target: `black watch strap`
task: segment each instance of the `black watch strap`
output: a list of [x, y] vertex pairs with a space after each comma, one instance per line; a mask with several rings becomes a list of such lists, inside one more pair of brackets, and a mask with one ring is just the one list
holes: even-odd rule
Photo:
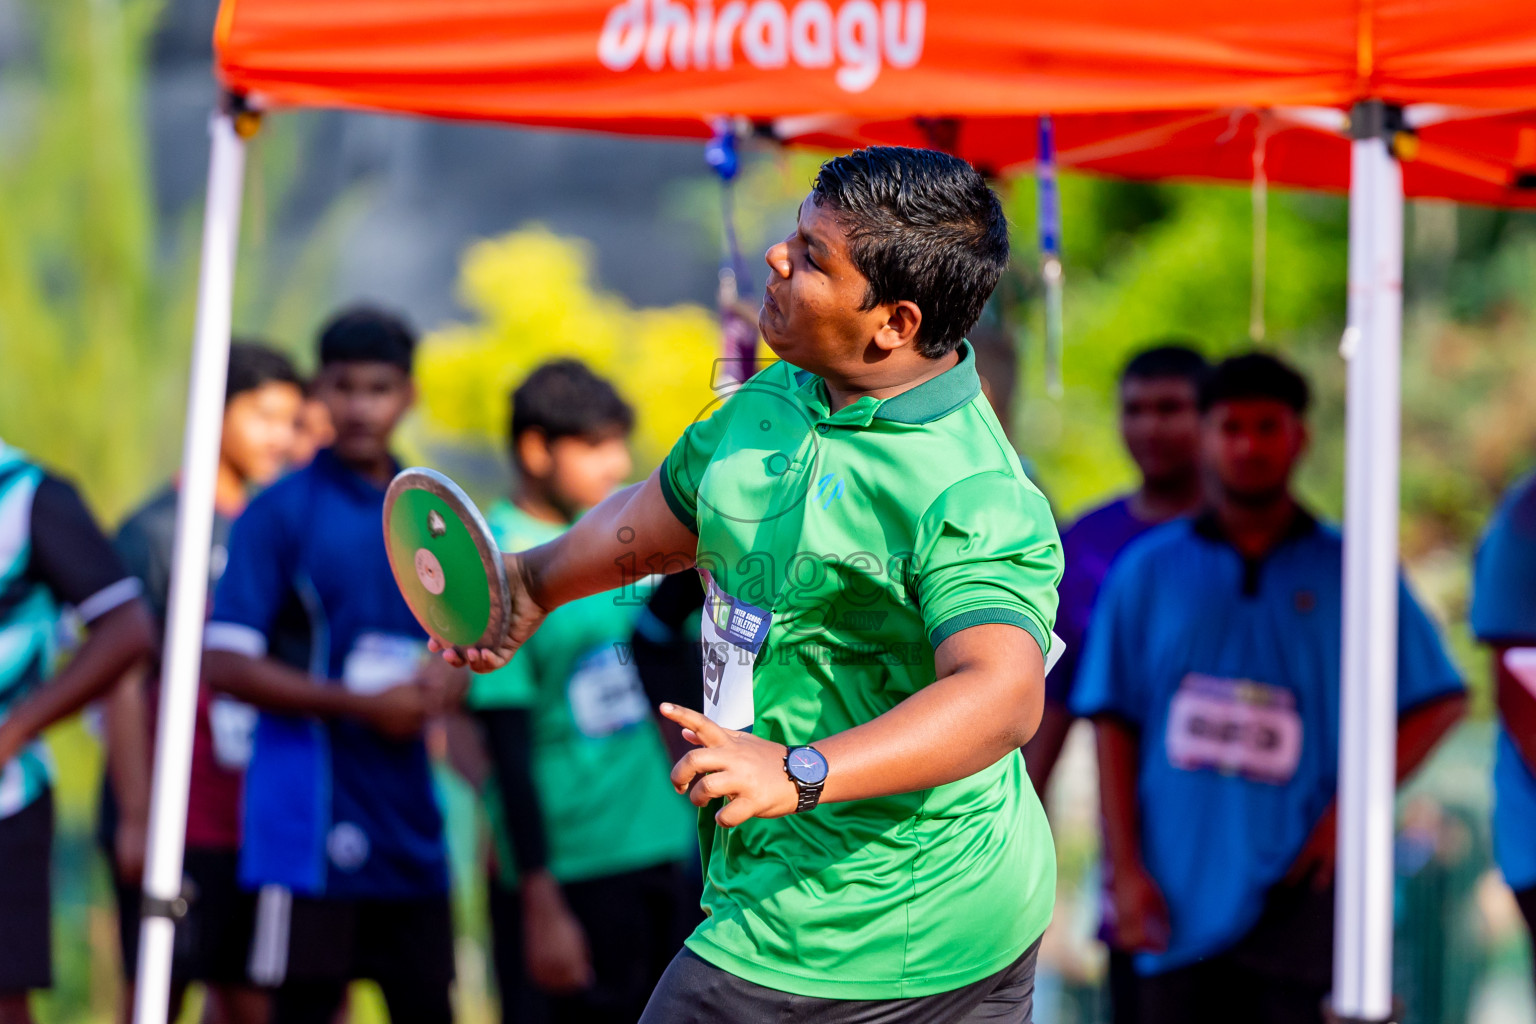
[[795, 813], [801, 813], [813, 809], [818, 803], [825, 784], [809, 785], [795, 781], [798, 792], [798, 799]]

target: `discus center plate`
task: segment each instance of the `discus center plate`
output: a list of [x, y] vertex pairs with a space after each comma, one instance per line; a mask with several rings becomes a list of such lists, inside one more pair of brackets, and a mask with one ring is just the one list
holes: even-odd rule
[[446, 582], [440, 560], [427, 548], [421, 548], [416, 551], [413, 561], [418, 579], [426, 590], [434, 596], [440, 596], [446, 588]]

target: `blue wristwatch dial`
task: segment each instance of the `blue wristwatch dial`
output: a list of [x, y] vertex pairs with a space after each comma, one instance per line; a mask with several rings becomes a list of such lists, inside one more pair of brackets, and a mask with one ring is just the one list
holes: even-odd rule
[[820, 752], [810, 746], [791, 748], [786, 758], [786, 769], [792, 780], [803, 785], [818, 786], [825, 782], [828, 772], [828, 762]]

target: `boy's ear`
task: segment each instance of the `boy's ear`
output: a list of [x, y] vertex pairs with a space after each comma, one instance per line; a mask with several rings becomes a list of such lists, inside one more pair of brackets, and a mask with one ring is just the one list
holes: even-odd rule
[[534, 478], [545, 478], [552, 472], [553, 455], [545, 432], [535, 427], [522, 431], [514, 441], [514, 457], [517, 461], [520, 472]]
[[915, 303], [908, 300], [902, 300], [884, 307], [887, 315], [886, 322], [875, 332], [874, 342], [882, 351], [890, 352], [902, 347], [914, 345], [922, 320], [921, 310]]

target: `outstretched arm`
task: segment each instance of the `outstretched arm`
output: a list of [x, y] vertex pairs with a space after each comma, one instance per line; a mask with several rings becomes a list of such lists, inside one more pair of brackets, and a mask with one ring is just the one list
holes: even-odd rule
[[[1025, 743], [1038, 725], [1043, 699], [1043, 656], [1035, 640], [1021, 627], [988, 623], [961, 630], [944, 641], [934, 652], [938, 679], [877, 718], [840, 733], [812, 741], [830, 765], [822, 802], [851, 801], [922, 790], [957, 781], [989, 767]], [[731, 798], [715, 817], [719, 824], [729, 828], [753, 817], [781, 817], [795, 812], [799, 794], [784, 770], [785, 746], [751, 734], [720, 728], [697, 712], [666, 703], [661, 713], [684, 727], [684, 737], [698, 746], [676, 763], [671, 777], [676, 789], [700, 807], [719, 797]]]
[[554, 540], [528, 551], [504, 555], [512, 596], [512, 616], [506, 636], [496, 649], [472, 648], [460, 652], [433, 639], [432, 644], [451, 663], [483, 672], [501, 668], [550, 611], [572, 600], [635, 583], [640, 576], [681, 571], [695, 564], [697, 537], [674, 513], [663, 496], [658, 469], [642, 482], [618, 491], [581, 517], [573, 527]]

